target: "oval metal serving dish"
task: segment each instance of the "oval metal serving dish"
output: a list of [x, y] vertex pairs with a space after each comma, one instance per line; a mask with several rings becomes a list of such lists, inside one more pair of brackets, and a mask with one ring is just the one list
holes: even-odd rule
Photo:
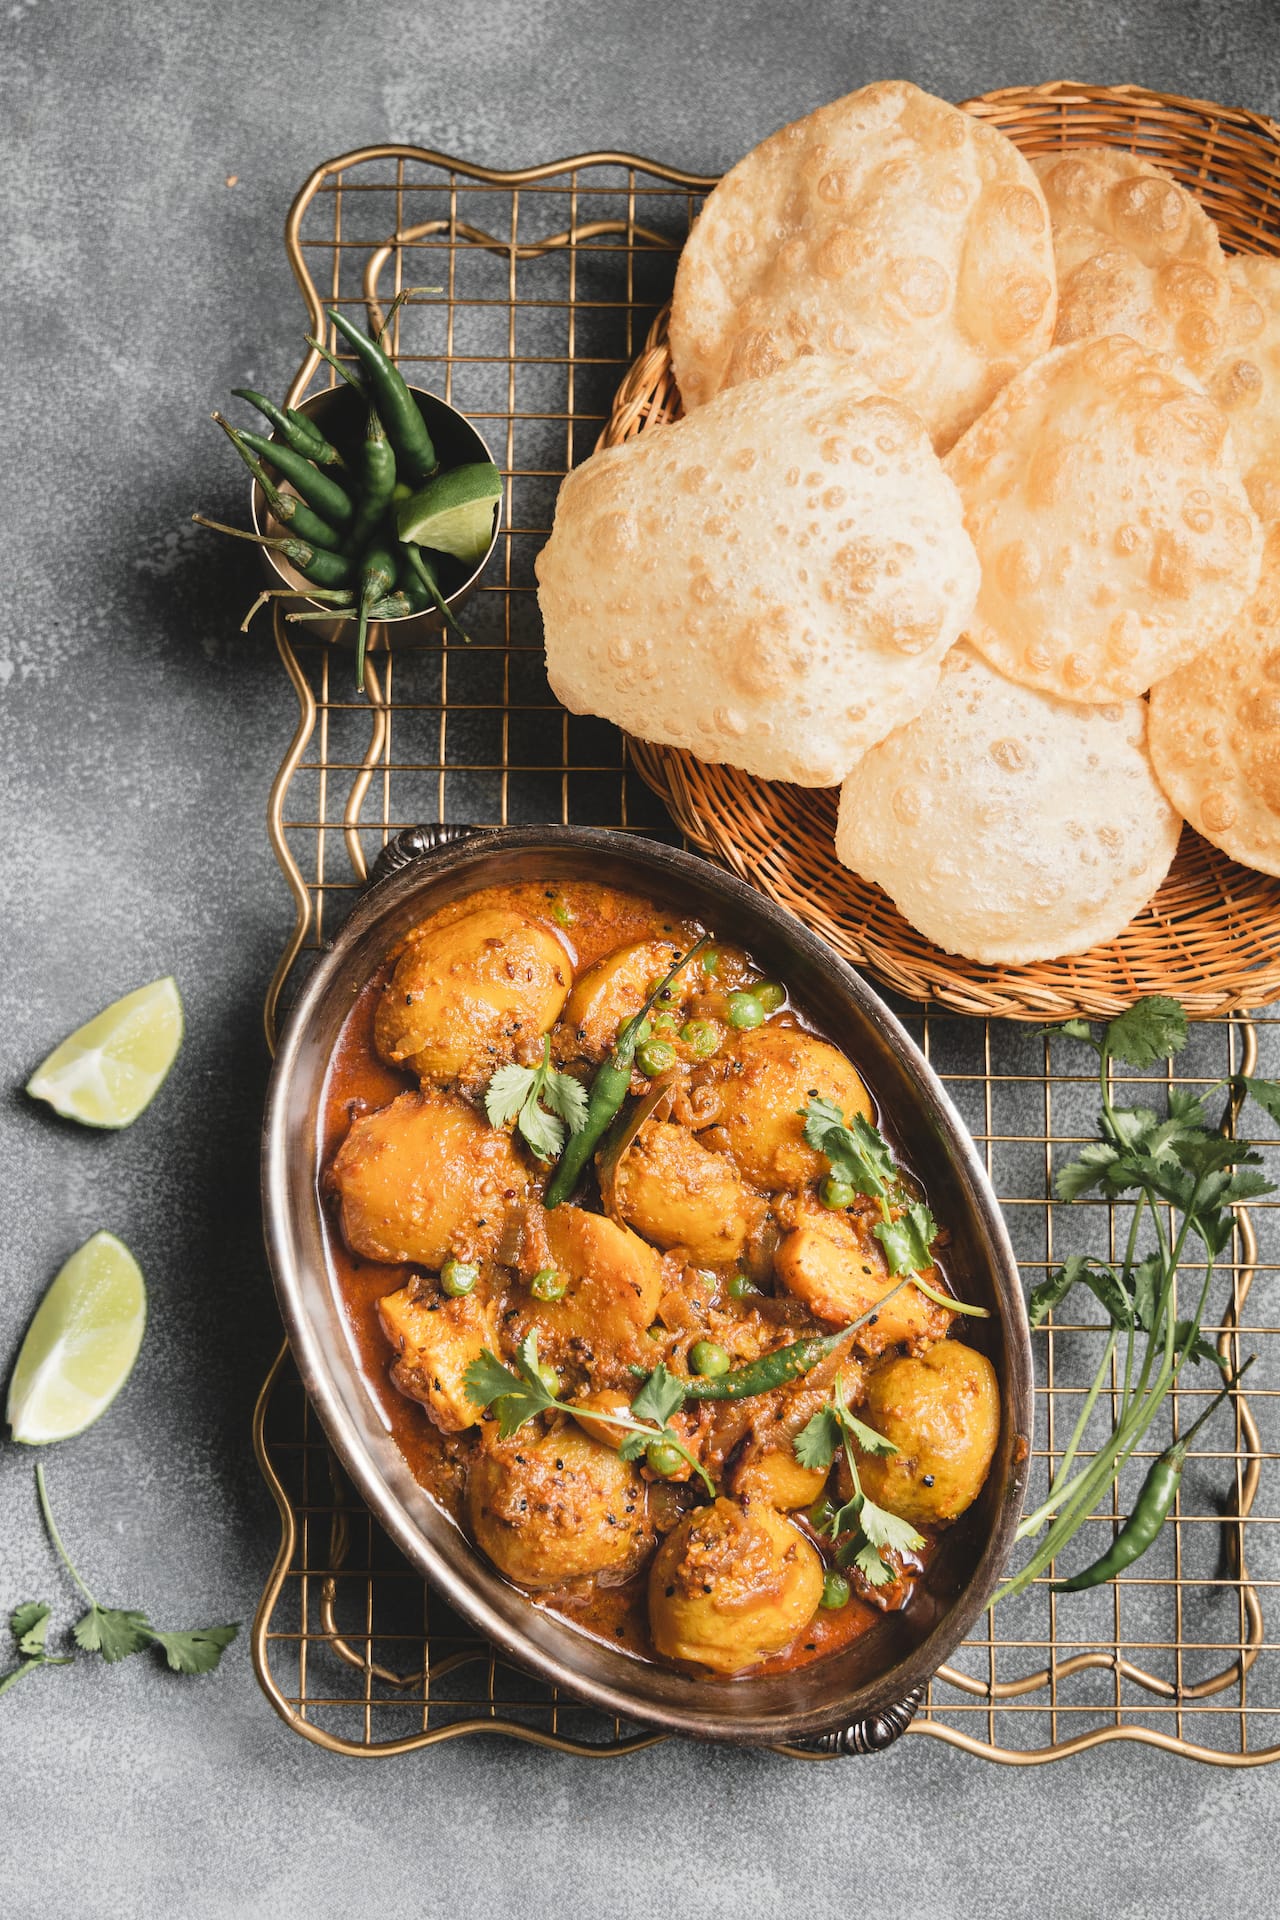
[[[416, 855], [413, 834], [392, 843], [381, 865], [393, 867], [365, 895], [303, 990], [280, 1045], [267, 1096], [262, 1165], [266, 1243], [284, 1321], [302, 1378], [332, 1444], [366, 1503], [402, 1552], [471, 1624], [514, 1661], [610, 1713], [697, 1737], [766, 1744], [805, 1743], [844, 1728], [837, 1746], [885, 1745], [911, 1716], [913, 1697], [965, 1636], [999, 1579], [1022, 1507], [1031, 1451], [1032, 1393], [1030, 1343], [1018, 1271], [994, 1195], [964, 1125], [920, 1052], [876, 994], [814, 934], [738, 879], [696, 857], [627, 834], [550, 826], [477, 832]], [[991, 1308], [991, 1320], [967, 1323], [965, 1338], [986, 1348], [999, 1375], [1003, 1411], [1000, 1441], [983, 1494], [964, 1519], [942, 1537], [922, 1589], [904, 1613], [892, 1614], [842, 1652], [793, 1672], [726, 1679], [677, 1673], [600, 1644], [511, 1586], [489, 1565], [414, 1477], [385, 1425], [358, 1363], [344, 1308], [328, 1266], [319, 1185], [319, 1129], [324, 1085], [340, 1030], [355, 998], [403, 932], [435, 909], [480, 888], [534, 876], [549, 882], [585, 876], [670, 901], [748, 951], [789, 985], [811, 1019], [852, 1057], [887, 1117], [895, 1142], [951, 1234], [947, 1273], [958, 1295]]]

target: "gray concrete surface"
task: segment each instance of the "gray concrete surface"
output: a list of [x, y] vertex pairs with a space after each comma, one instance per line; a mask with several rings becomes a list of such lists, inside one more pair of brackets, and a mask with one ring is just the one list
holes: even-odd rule
[[[0, 317], [4, 563], [0, 571], [0, 861], [7, 937], [0, 996], [4, 1227], [0, 1250], [0, 1371], [49, 1277], [73, 1244], [104, 1223], [131, 1242], [151, 1279], [152, 1323], [137, 1373], [107, 1421], [47, 1460], [57, 1512], [99, 1592], [172, 1621], [250, 1617], [276, 1536], [248, 1443], [249, 1408], [279, 1334], [259, 1248], [254, 1149], [265, 1066], [257, 1010], [290, 913], [260, 822], [289, 721], [266, 639], [239, 636], [244, 577], [185, 524], [193, 503], [237, 511], [240, 491], [205, 414], [236, 380], [279, 390], [293, 365], [299, 309], [278, 236], [291, 192], [319, 157], [384, 137], [418, 140], [498, 166], [613, 144], [712, 171], [784, 120], [861, 81], [902, 73], [948, 96], [1054, 76], [1138, 82], [1280, 112], [1275, 0], [902, 0], [864, 5], [492, 0], [486, 5], [120, 1], [112, 6], [13, 0], [0, 15]], [[370, 1766], [314, 1752], [279, 1725], [256, 1689], [242, 1643], [212, 1679], [177, 1680], [143, 1660], [38, 1673], [0, 1702], [0, 1915], [3, 1920], [102, 1920], [436, 1914], [640, 1916], [693, 1904], [709, 1915], [1112, 1915], [1157, 1920], [1272, 1913], [1271, 1849], [1280, 1773], [1215, 1773], [1130, 1747], [1029, 1773], [995, 1769], [916, 1739], [875, 1763], [802, 1770], [775, 1758], [674, 1746], [607, 1766], [476, 1742]], [[182, 982], [190, 1033], [174, 1082], [133, 1132], [107, 1139], [61, 1126], [16, 1091], [49, 1044], [111, 996], [168, 969]], [[0, 1442], [0, 1608], [34, 1593], [73, 1608], [38, 1523], [27, 1456]]]

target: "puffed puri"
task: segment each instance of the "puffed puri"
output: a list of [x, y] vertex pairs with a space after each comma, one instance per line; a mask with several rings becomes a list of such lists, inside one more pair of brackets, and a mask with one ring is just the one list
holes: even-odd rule
[[916, 414], [880, 393], [849, 361], [811, 355], [774, 376], [737, 385], [689, 416], [593, 456], [561, 485], [552, 535], [536, 561], [550, 685], [567, 709], [607, 718], [630, 733], [765, 777], [810, 786], [833, 786], [867, 749], [923, 710], [935, 689], [942, 659], [963, 630], [979, 589], [978, 561], [963, 525], [960, 502]]
[[670, 333], [673, 366], [687, 410], [744, 379], [772, 374], [808, 352], [845, 354], [885, 391], [921, 413], [939, 450], [947, 449], [1010, 377], [1051, 344], [1056, 306], [1054, 258], [1044, 197], [1028, 161], [1000, 130], [906, 82], [885, 80], [828, 104], [765, 139], [730, 170], [709, 196], [682, 251], [673, 294]]
[[1166, 793], [1195, 829], [1239, 863], [1280, 878], [1280, 524], [1269, 533], [1259, 588], [1241, 617], [1210, 651], [1155, 685], [1150, 697], [1150, 735], [1153, 764]]
[[1115, 937], [1157, 892], [1176, 851], [1182, 821], [1156, 782], [1146, 743], [1147, 707], [1141, 698], [1106, 706], [1072, 703], [1007, 680], [963, 643], [949, 655], [929, 711], [869, 752], [843, 783], [835, 846], [840, 862], [885, 891], [909, 923], [941, 949], [986, 965], [1020, 965], [1074, 955]]
[[1078, 702], [1128, 700], [1212, 645], [1255, 590], [1263, 535], [1249, 504], [1225, 415], [1180, 365], [1118, 334], [1055, 348], [1013, 380], [947, 456], [946, 467], [963, 497], [966, 524], [982, 564], [982, 585], [967, 637], [992, 665], [1011, 678]]

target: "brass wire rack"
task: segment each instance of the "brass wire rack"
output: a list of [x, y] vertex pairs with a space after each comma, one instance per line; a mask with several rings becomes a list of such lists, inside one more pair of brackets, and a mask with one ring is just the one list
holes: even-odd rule
[[[268, 831], [295, 901], [295, 924], [265, 998], [268, 1043], [293, 991], [364, 882], [377, 848], [400, 827], [431, 819], [493, 825], [550, 819], [678, 836], [659, 803], [628, 767], [624, 739], [608, 724], [565, 714], [545, 683], [532, 568], [563, 474], [590, 451], [608, 417], [613, 394], [670, 289], [675, 256], [709, 181], [624, 154], [597, 154], [501, 174], [416, 147], [375, 146], [319, 166], [294, 201], [285, 237], [314, 333], [322, 334], [325, 303], [378, 310], [403, 286], [441, 287], [398, 310], [396, 350], [407, 373], [474, 418], [507, 476], [506, 508], [495, 560], [463, 617], [472, 641], [376, 633], [364, 696], [355, 694], [352, 654], [276, 617], [275, 639], [299, 716], [271, 792]], [[1128, 1578], [1088, 1594], [1054, 1597], [1043, 1581], [987, 1618], [934, 1680], [911, 1732], [1005, 1764], [1032, 1765], [1111, 1741], [1139, 1741], [1214, 1764], [1255, 1765], [1280, 1757], [1280, 1645], [1271, 1639], [1278, 1596], [1280, 1334], [1275, 1303], [1274, 1212], [1264, 1203], [1242, 1220], [1207, 1315], [1232, 1361], [1259, 1354], [1247, 1386], [1199, 1436], [1173, 1522]], [[394, 1550], [344, 1479], [284, 1350], [264, 1384], [255, 1417], [255, 1449], [281, 1518], [281, 1544], [254, 1622], [253, 1655], [263, 1691], [293, 1730], [333, 1751], [371, 1757], [486, 1732], [586, 1755], [623, 1755], [665, 1737], [580, 1706], [503, 1661], [457, 1620]], [[1117, 1234], [1106, 1203], [1048, 1204], [1051, 1170], [1091, 1133], [1097, 1098], [1084, 1049], [1014, 1024], [898, 1001], [895, 1006], [945, 1082], [985, 1157], [1029, 1285], [1071, 1250]], [[1036, 1333], [1037, 1433], [1029, 1506], [1040, 1499], [1095, 1367], [1102, 1327], [1064, 1318]], [[1144, 1077], [1202, 1089], [1232, 1071], [1280, 1065], [1280, 1020], [1235, 1016], [1198, 1023], [1177, 1071]], [[1126, 1469], [1114, 1505], [1089, 1521], [1086, 1545], [1102, 1544], [1170, 1430], [1157, 1427]], [[1213, 1383], [1192, 1376], [1170, 1401], [1173, 1433], [1188, 1425]], [[312, 354], [290, 388], [290, 405], [309, 389], [322, 363]], [[1280, 1179], [1280, 1139], [1272, 1132], [1257, 1144]], [[1099, 1436], [1111, 1419], [1105, 1392], [1094, 1414]]]

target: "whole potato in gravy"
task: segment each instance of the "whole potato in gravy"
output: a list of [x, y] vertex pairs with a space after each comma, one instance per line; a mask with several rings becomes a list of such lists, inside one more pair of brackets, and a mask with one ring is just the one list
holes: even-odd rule
[[523, 1196], [531, 1178], [507, 1132], [489, 1127], [487, 1120], [455, 1095], [431, 1090], [401, 1095], [388, 1106], [356, 1118], [334, 1161], [330, 1180], [340, 1200], [343, 1233], [351, 1250], [367, 1259], [394, 1264], [410, 1262], [437, 1272], [449, 1254], [469, 1259], [492, 1253], [501, 1236], [508, 1206]]
[[[599, 1060], [613, 1045], [621, 1024], [639, 1012], [654, 984], [668, 972], [682, 950], [669, 940], [639, 942], [621, 947], [585, 971], [574, 986], [565, 1006], [563, 1020], [575, 1051], [592, 1060]], [[672, 985], [673, 1005], [681, 1004], [689, 989], [682, 975]]]
[[564, 1004], [572, 977], [567, 952], [553, 935], [521, 913], [487, 907], [441, 925], [428, 922], [407, 936], [377, 1012], [374, 1036], [379, 1053], [391, 1064], [408, 1067], [423, 1079], [444, 1086], [456, 1080], [475, 1082], [488, 1077], [521, 1048], [551, 1030]]
[[767, 1024], [737, 1035], [728, 1074], [721, 1084], [722, 1102], [720, 1119], [736, 1163], [747, 1179], [767, 1190], [798, 1189], [819, 1179], [828, 1170], [828, 1162], [804, 1141], [801, 1113], [813, 1093], [839, 1106], [847, 1120], [854, 1111], [873, 1119], [872, 1105], [861, 1078], [846, 1057], [834, 1047], [795, 1027]]
[[624, 1579], [652, 1544], [646, 1485], [636, 1468], [574, 1426], [561, 1426], [543, 1435], [524, 1431], [480, 1454], [470, 1472], [467, 1498], [468, 1518], [477, 1543], [503, 1574], [520, 1585], [537, 1589], [558, 1586], [586, 1575], [610, 1574]]
[[611, 1187], [613, 1210], [641, 1235], [663, 1249], [685, 1248], [693, 1265], [728, 1265], [741, 1254], [761, 1205], [748, 1191], [731, 1159], [710, 1151], [683, 1126], [660, 1122], [644, 1128], [618, 1165]]
[[859, 1455], [858, 1468], [865, 1490], [873, 1501], [917, 1525], [937, 1525], [955, 1520], [973, 1503], [986, 1480], [999, 1435], [1000, 1405], [996, 1372], [985, 1355], [952, 1339], [945, 1339], [918, 1357], [897, 1357], [883, 1361], [868, 1378], [865, 1421], [900, 1449], [891, 1456]]
[[730, 1674], [755, 1666], [765, 1655], [782, 1650], [802, 1631], [818, 1607], [823, 1585], [822, 1563], [815, 1549], [793, 1524], [771, 1506], [753, 1501], [744, 1506], [724, 1497], [687, 1514], [663, 1542], [653, 1560], [649, 1580], [650, 1627], [654, 1645], [663, 1657]]

